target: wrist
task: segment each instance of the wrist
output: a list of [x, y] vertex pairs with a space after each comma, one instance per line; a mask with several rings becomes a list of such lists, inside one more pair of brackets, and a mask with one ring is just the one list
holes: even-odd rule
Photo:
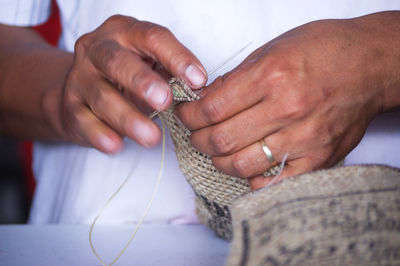
[[63, 91], [65, 80], [72, 65], [73, 59], [73, 54], [67, 52], [66, 54], [58, 58], [60, 60], [57, 62], [58, 68], [54, 76], [54, 81], [45, 91], [43, 95], [42, 102], [42, 112], [46, 122], [48, 128], [52, 133], [51, 135], [58, 140], [68, 140], [68, 136], [65, 131], [64, 128], [62, 108], [63, 108]]
[[373, 14], [358, 18], [353, 19], [355, 23], [361, 31], [369, 50], [367, 55], [371, 60], [369, 63], [369, 71], [371, 84], [378, 91], [376, 100], [379, 102], [379, 112], [384, 112], [400, 108], [400, 37], [398, 33], [400, 32], [400, 12], [382, 12]]

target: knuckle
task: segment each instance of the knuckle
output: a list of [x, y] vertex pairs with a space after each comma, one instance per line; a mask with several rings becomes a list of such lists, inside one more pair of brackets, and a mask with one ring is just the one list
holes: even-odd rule
[[80, 125], [80, 117], [81, 119], [79, 104], [75, 104], [77, 103], [71, 98], [73, 97], [67, 97], [64, 102], [63, 107], [62, 114], [63, 118], [62, 120], [64, 127], [70, 127], [73, 125]]
[[[92, 94], [93, 94], [92, 104], [98, 106], [105, 106], [106, 102], [113, 102], [115, 97], [113, 91], [109, 90], [98, 89], [94, 89]], [[98, 108], [93, 108], [96, 109]]]
[[86, 49], [86, 47], [89, 41], [88, 41], [90, 38], [90, 34], [85, 34], [80, 37], [79, 37], [75, 43], [74, 48], [75, 54], [79, 55], [83, 53]]
[[82, 134], [82, 128], [84, 128], [86, 124], [86, 120], [84, 118], [84, 113], [82, 105], [78, 99], [72, 94], [68, 94], [63, 96], [63, 100], [60, 107], [60, 111], [61, 129], [65, 135], [69, 140], [82, 145], [87, 145], [89, 144], [86, 138], [85, 139], [85, 134]]
[[156, 24], [145, 22], [146, 24], [143, 26], [145, 27], [144, 34], [144, 39], [147, 45], [151, 47], [154, 47], [155, 45], [159, 45], [167, 38], [171, 36], [171, 32], [165, 27]]
[[236, 153], [238, 154], [234, 154], [232, 160], [232, 165], [233, 169], [237, 174], [239, 177], [248, 178], [246, 177], [251, 177], [253, 167], [251, 166], [251, 162], [249, 161], [248, 156], [245, 155], [241, 153]]
[[127, 18], [128, 17], [118, 14], [110, 16], [108, 19], [106, 19], [105, 23], [118, 23], [122, 21], [125, 21]]
[[178, 44], [179, 42], [174, 36], [172, 32], [166, 27], [151, 23], [147, 22], [143, 22], [143, 37], [144, 43], [149, 50], [153, 53], [164, 59], [162, 63], [165, 67], [173, 72], [179, 73], [183, 71], [188, 66], [192, 63], [193, 57], [191, 53], [186, 49], [185, 49]]
[[178, 51], [180, 52], [174, 51], [169, 51], [168, 58], [169, 58], [168, 61], [165, 62], [165, 66], [169, 69], [175, 69], [175, 71], [182, 72], [190, 65], [190, 56], [184, 51]]
[[299, 119], [304, 117], [307, 113], [307, 106], [306, 102], [300, 97], [294, 96], [287, 99], [285, 104], [282, 105], [281, 114], [282, 117], [288, 119]]
[[186, 126], [187, 129], [192, 130], [196, 129], [195, 125], [199, 122], [198, 121], [196, 114], [194, 113], [192, 108], [188, 108], [187, 109], [188, 105], [183, 104], [175, 106], [175, 112], [179, 120], [182, 124]]
[[75, 112], [74, 102], [71, 97], [65, 96], [62, 103], [61, 113], [62, 111], [62, 116], [65, 117], [69, 118], [72, 117]]
[[[99, 62], [103, 65], [102, 69], [104, 69], [105, 73], [109, 74], [111, 77], [115, 76], [118, 66], [125, 56], [125, 54], [122, 49], [116, 49], [111, 45], [107, 45], [107, 43], [103, 43], [105, 44], [101, 44], [102, 48], [99, 53], [95, 53], [98, 58], [95, 62]], [[104, 47], [107, 46], [109, 47]]]
[[[310, 100], [298, 84], [301, 84], [303, 75], [301, 70], [296, 66], [289, 62], [274, 62], [274, 63], [267, 72], [267, 76], [266, 78], [271, 87], [276, 88], [272, 92], [273, 98], [281, 103], [279, 111], [280, 111], [280, 118], [292, 119], [296, 119], [304, 117], [308, 113]], [[277, 88], [284, 88], [284, 93], [285, 97], [282, 98], [282, 90]]]
[[143, 97], [150, 85], [154, 82], [154, 78], [148, 71], [142, 70], [131, 76], [131, 81], [129, 82], [130, 88], [129, 92], [134, 94], [137, 95], [139, 94]]
[[211, 101], [204, 101], [201, 109], [203, 112], [206, 121], [212, 124], [219, 122], [223, 119], [224, 114], [221, 102], [217, 99], [215, 99]]
[[283, 82], [287, 80], [289, 74], [289, 68], [286, 63], [286, 62], [280, 60], [268, 58], [269, 60], [269, 65], [265, 65], [263, 66], [263, 70], [268, 69], [267, 74], [267, 79], [272, 82]]
[[124, 28], [126, 28], [122, 26], [128, 26], [135, 23], [136, 21], [137, 20], [132, 17], [126, 16], [118, 14], [110, 16], [108, 19], [106, 19], [102, 26], [98, 29], [102, 29], [106, 28], [112, 30], [117, 30], [117, 31], [121, 29], [121, 25], [123, 29]]
[[210, 143], [214, 150], [217, 155], [229, 154], [233, 151], [235, 146], [234, 143], [230, 137], [231, 136], [225, 132], [227, 131], [221, 130], [216, 130], [211, 134], [210, 139]]
[[80, 96], [79, 92], [75, 91], [74, 87], [71, 87], [67, 85], [64, 88], [61, 100], [60, 107], [63, 111], [70, 113], [75, 113], [75, 111], [81, 102], [82, 102]]
[[68, 109], [73, 108], [75, 107], [77, 102], [79, 102], [79, 101], [75, 95], [73, 94], [75, 93], [68, 92], [66, 93], [64, 93], [62, 101], [63, 106], [68, 110]]

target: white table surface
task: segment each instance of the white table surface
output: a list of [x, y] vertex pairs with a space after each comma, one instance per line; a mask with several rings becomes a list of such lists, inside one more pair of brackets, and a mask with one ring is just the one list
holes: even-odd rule
[[[144, 224], [139, 230], [136, 236], [124, 254], [115, 265], [179, 265], [201, 266], [224, 265], [229, 249], [229, 242], [219, 238], [207, 228], [201, 225], [148, 225]], [[0, 229], [0, 265], [101, 265], [92, 252], [88, 240], [89, 225], [46, 225], [42, 226], [20, 225], [2, 225]], [[93, 236], [94, 244], [101, 257], [108, 263], [112, 261], [129, 238], [134, 228], [134, 225], [96, 225]]]

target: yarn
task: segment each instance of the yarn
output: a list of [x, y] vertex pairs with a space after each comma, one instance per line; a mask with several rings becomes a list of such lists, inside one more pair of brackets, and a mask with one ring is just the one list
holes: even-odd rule
[[160, 116], [162, 127], [162, 151], [161, 158], [160, 167], [156, 183], [149, 201], [147, 204], [146, 208], [134, 230], [129, 239], [123, 248], [118, 254], [115, 258], [110, 264], [106, 264], [95, 249], [92, 239], [92, 233], [97, 221], [100, 217], [105, 209], [109, 204], [122, 189], [127, 183], [131, 178], [138, 164], [134, 164], [126, 178], [118, 188], [111, 196], [102, 207], [96, 216], [91, 225], [89, 232], [89, 240], [90, 246], [92, 251], [96, 257], [104, 266], [111, 265], [115, 264], [118, 260], [123, 254], [126, 250], [134, 238], [137, 232], [142, 224], [150, 209], [159, 187], [161, 180], [163, 168], [165, 160], [165, 125], [163, 120]]

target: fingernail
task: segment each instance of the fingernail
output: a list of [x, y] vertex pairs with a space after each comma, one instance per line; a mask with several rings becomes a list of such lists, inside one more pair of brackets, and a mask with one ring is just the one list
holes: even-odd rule
[[204, 74], [200, 69], [193, 65], [191, 65], [186, 69], [185, 74], [185, 75], [187, 79], [191, 84], [192, 85], [198, 87], [202, 86], [205, 83], [206, 79]]
[[102, 135], [99, 140], [101, 146], [108, 152], [115, 152], [116, 147], [116, 143], [110, 138], [108, 136]]
[[168, 95], [168, 91], [169, 89], [167, 85], [155, 83], [150, 86], [147, 91], [145, 96], [146, 98], [155, 108], [160, 109], [163, 105], [167, 99]]
[[145, 147], [150, 147], [152, 142], [154, 142], [151, 140], [155, 137], [151, 137], [154, 135], [154, 131], [152, 127], [145, 123], [141, 122], [135, 122], [132, 129], [133, 133], [141, 143], [143, 143]]

